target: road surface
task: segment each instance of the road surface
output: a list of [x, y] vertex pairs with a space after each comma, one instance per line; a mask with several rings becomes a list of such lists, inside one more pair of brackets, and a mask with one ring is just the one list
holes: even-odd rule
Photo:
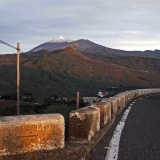
[[[89, 160], [125, 160], [160, 160], [160, 95], [155, 95], [157, 96], [151, 96], [138, 99], [131, 104], [129, 105], [130, 110], [127, 116], [125, 122], [123, 118], [119, 117], [115, 122], [111, 128], [97, 145], [95, 148], [93, 148], [86, 159]], [[122, 128], [122, 132], [120, 134], [119, 128], [117, 132], [116, 130], [116, 126], [124, 123], [124, 127], [119, 127]], [[112, 143], [115, 139], [116, 137], [116, 140], [120, 139], [120, 141], [112, 144]], [[116, 134], [116, 136], [112, 136], [118, 132], [120, 138], [118, 138]], [[121, 119], [122, 123], [119, 123]], [[116, 148], [111, 148], [114, 147]]]

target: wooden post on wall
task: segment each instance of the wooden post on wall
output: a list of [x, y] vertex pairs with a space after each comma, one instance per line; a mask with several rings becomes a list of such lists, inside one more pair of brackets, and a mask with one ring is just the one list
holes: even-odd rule
[[20, 115], [20, 45], [21, 44], [17, 43], [17, 115]]
[[77, 92], [76, 105], [76, 109], [79, 109], [79, 92]]

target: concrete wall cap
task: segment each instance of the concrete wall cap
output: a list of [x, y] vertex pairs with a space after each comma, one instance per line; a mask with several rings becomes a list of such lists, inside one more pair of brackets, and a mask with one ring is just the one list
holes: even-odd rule
[[85, 107], [80, 109], [75, 110], [69, 113], [75, 113], [76, 112], [80, 113], [91, 114], [95, 112], [99, 111], [99, 108], [91, 107], [93, 106], [87, 106], [89, 107]]
[[117, 97], [111, 97], [106, 99], [104, 100], [106, 101], [117, 101]]
[[103, 102], [100, 102], [92, 104], [92, 106], [97, 105], [110, 105], [110, 103], [106, 101], [107, 102], [101, 101]]
[[46, 114], [32, 115], [28, 115], [12, 116], [8, 116], [0, 117], [0, 121], [1, 125], [3, 123], [22, 123], [31, 122], [40, 121], [44, 121], [54, 119], [55, 121], [55, 119], [59, 120], [60, 119], [64, 119], [64, 118], [61, 114], [57, 113], [55, 115], [55, 113], [53, 114]]
[[123, 97], [122, 95], [115, 95], [114, 98], [119, 99]]

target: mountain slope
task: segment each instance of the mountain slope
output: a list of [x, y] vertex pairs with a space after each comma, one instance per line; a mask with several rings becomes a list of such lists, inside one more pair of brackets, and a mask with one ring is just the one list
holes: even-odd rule
[[[32, 92], [33, 94], [43, 98], [43, 97], [55, 94], [59, 96], [67, 96], [65, 97], [75, 96], [76, 91], [80, 91], [81, 96], [90, 96], [96, 95], [98, 90], [105, 89], [109, 86], [132, 86], [140, 88], [143, 87], [160, 87], [160, 74], [153, 70], [147, 72], [136, 68], [131, 68], [117, 64], [114, 62], [96, 58], [92, 58], [81, 53], [70, 47], [67, 47], [66, 49], [49, 52], [47, 51], [40, 51], [33, 53], [27, 54], [31, 56], [34, 62], [34, 66], [26, 57], [21, 56], [21, 93], [28, 92]], [[0, 93], [9, 92], [16, 92], [16, 55], [5, 55], [0, 57]], [[133, 61], [136, 66], [137, 61]], [[156, 62], [159, 63], [160, 61]]]
[[106, 47], [100, 45], [95, 43], [88, 40], [81, 39], [81, 40], [74, 41], [67, 38], [63, 38], [62, 36], [59, 37], [54, 39], [48, 42], [42, 44], [30, 50], [29, 52], [36, 52], [42, 50], [54, 51], [56, 50], [63, 49], [67, 47], [71, 47], [77, 50], [78, 51], [87, 51], [94, 52], [106, 50]]

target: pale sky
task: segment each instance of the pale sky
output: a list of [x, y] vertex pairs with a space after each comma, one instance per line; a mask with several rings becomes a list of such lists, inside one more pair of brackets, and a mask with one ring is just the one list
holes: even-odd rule
[[[160, 0], [0, 0], [0, 39], [14, 46], [19, 42], [21, 45], [21, 50], [25, 52], [44, 42], [49, 41], [59, 36], [75, 40], [82, 39], [87, 39], [107, 47], [126, 50], [151, 50], [160, 49]], [[14, 53], [14, 50], [4, 45], [0, 44], [0, 53]]]

